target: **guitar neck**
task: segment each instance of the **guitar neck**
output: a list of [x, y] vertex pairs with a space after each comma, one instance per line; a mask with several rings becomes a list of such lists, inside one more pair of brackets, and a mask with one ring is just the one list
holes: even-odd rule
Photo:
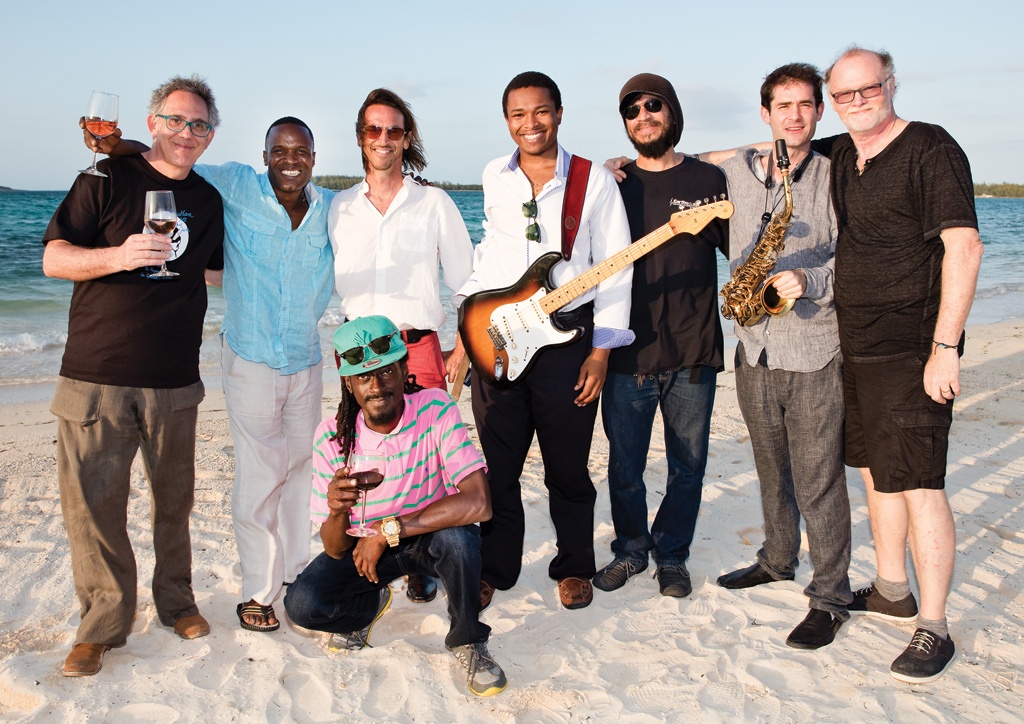
[[641, 258], [676, 235], [669, 224], [665, 224], [577, 277], [547, 294], [539, 300], [540, 307], [548, 314], [552, 314], [600, 283]]

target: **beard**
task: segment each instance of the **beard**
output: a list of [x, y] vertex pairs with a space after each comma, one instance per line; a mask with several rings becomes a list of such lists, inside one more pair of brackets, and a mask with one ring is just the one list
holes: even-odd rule
[[672, 149], [674, 145], [671, 140], [671, 127], [660, 123], [655, 124], [663, 130], [658, 136], [647, 141], [640, 141], [631, 134], [628, 134], [629, 140], [640, 155], [649, 158], [659, 158]]
[[[393, 423], [400, 417], [401, 411], [398, 406], [394, 401], [394, 394], [386, 393], [364, 400], [363, 414], [367, 421], [374, 425], [379, 426], [388, 425]], [[365, 408], [365, 403], [374, 400], [389, 401], [391, 404], [384, 407], [378, 411], [371, 412]]]

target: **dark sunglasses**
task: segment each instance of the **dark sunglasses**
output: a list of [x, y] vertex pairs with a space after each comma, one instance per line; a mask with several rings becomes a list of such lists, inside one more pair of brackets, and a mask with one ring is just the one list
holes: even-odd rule
[[362, 363], [365, 358], [365, 349], [368, 348], [377, 355], [382, 355], [388, 353], [391, 349], [392, 343], [392, 339], [396, 333], [374, 339], [365, 345], [354, 347], [344, 352], [340, 353], [340, 357], [345, 360], [348, 364], [354, 366]]
[[541, 238], [541, 233], [539, 225], [536, 220], [538, 212], [537, 202], [535, 198], [531, 198], [528, 202], [525, 202], [522, 206], [523, 215], [531, 221], [526, 228], [526, 238], [530, 241], [535, 241], [539, 242]]
[[372, 139], [378, 139], [382, 133], [386, 133], [388, 141], [399, 141], [405, 137], [407, 130], [399, 127], [384, 127], [373, 125], [362, 127], [362, 132], [365, 138]]
[[[652, 98], [644, 102], [643, 106], [649, 113], [654, 114], [660, 112], [663, 107], [663, 103], [660, 99]], [[638, 117], [641, 109], [641, 105], [633, 104], [624, 108], [622, 112], [623, 117], [627, 120], [633, 120]]]

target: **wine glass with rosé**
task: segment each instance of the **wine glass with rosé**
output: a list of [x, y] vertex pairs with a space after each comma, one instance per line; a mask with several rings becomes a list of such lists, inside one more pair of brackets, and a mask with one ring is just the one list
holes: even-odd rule
[[[173, 192], [168, 190], [146, 191], [146, 204], [144, 222], [147, 228], [155, 234], [171, 237], [177, 224], [176, 207]], [[144, 274], [148, 279], [171, 279], [180, 275], [175, 272], [169, 271], [164, 260], [159, 270]]]
[[[119, 99], [117, 95], [93, 90], [85, 117], [85, 129], [98, 139], [102, 139], [112, 134], [117, 127], [119, 106]], [[97, 169], [96, 165], [98, 153], [94, 151], [94, 157], [91, 165], [79, 172], [96, 176], [106, 177], [106, 175]]]
[[350, 454], [348, 463], [349, 471], [348, 477], [356, 479], [356, 488], [362, 493], [360, 522], [346, 530], [347, 534], [354, 537], [371, 537], [377, 535], [377, 531], [365, 525], [365, 516], [366, 496], [368, 492], [376, 488], [384, 481], [385, 461], [383, 453], [375, 451], [362, 451], [358, 450]]

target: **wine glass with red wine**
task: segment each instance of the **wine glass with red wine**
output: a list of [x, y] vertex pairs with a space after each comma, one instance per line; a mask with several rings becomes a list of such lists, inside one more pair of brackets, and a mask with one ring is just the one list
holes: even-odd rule
[[[118, 121], [119, 99], [117, 95], [93, 90], [85, 118], [85, 124], [86, 130], [99, 140], [112, 134], [116, 130]], [[91, 166], [79, 172], [91, 175], [105, 177], [107, 175], [96, 169], [97, 153], [95, 152]]]
[[[172, 237], [177, 224], [176, 207], [173, 192], [168, 190], [146, 191], [146, 206], [144, 220], [146, 227], [155, 234]], [[176, 272], [168, 271], [165, 260], [159, 270], [144, 274], [148, 279], [171, 279], [180, 275]]]
[[362, 492], [360, 522], [346, 530], [347, 534], [354, 537], [371, 537], [377, 535], [377, 531], [365, 525], [365, 515], [366, 497], [368, 492], [378, 487], [384, 481], [385, 461], [383, 453], [374, 451], [356, 451], [349, 455], [348, 463], [349, 471], [348, 477], [355, 479], [357, 489]]

